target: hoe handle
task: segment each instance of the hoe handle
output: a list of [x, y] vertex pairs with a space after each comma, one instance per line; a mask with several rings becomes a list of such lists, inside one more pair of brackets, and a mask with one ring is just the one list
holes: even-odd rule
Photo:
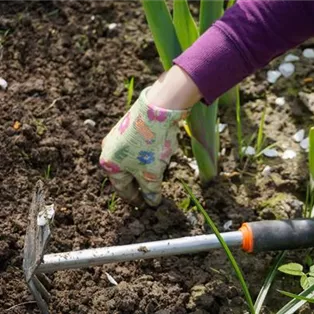
[[262, 221], [245, 223], [241, 226], [240, 230], [243, 236], [242, 247], [244, 251], [249, 252], [275, 251], [278, 250], [290, 250], [314, 247], [314, 219], [296, 219], [294, 220], [280, 220]]

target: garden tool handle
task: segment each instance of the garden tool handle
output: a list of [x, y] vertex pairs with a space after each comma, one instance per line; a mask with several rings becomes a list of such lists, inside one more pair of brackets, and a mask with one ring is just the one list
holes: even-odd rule
[[314, 219], [296, 219], [294, 220], [273, 220], [253, 222], [244, 223], [239, 230], [241, 231], [243, 236], [242, 247], [245, 252], [258, 252], [267, 251], [286, 250], [301, 249], [314, 247]]

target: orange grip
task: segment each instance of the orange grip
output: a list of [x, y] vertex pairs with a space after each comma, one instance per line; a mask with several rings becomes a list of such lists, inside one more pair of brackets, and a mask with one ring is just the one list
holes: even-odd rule
[[239, 230], [240, 231], [241, 231], [243, 236], [242, 249], [245, 251], [250, 253], [253, 252], [254, 246], [253, 232], [249, 224], [247, 223], [243, 223]]

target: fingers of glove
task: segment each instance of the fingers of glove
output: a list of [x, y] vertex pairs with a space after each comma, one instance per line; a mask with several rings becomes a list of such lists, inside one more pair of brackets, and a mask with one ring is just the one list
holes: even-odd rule
[[142, 195], [146, 203], [151, 206], [154, 207], [158, 206], [161, 202], [162, 200], [162, 190], [161, 186], [162, 182], [162, 176], [161, 178], [156, 176], [156, 175], [149, 173], [144, 173], [144, 175], [142, 176], [137, 176], [136, 178], [139, 185], [141, 189]]
[[144, 200], [139, 190], [138, 185], [133, 176], [130, 174], [126, 172], [119, 172], [121, 173], [112, 174], [108, 175], [109, 179], [118, 195], [127, 202], [134, 206], [141, 208], [145, 205]]

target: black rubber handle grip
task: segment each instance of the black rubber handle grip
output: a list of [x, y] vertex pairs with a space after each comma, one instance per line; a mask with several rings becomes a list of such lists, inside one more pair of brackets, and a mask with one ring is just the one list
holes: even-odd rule
[[254, 222], [244, 224], [251, 230], [252, 242], [251, 252], [273, 251], [280, 250], [290, 250], [314, 247], [314, 219], [297, 219], [293, 220], [277, 220]]

